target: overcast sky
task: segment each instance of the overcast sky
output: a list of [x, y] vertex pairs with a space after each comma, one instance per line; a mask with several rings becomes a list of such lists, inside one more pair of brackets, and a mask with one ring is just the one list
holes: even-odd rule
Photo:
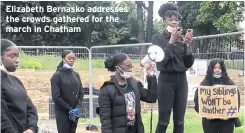
[[[160, 7], [162, 4], [168, 2], [166, 1], [154, 1], [153, 14], [153, 19], [160, 19], [159, 14], [158, 16], [158, 11]], [[147, 2], [146, 1], [146, 3], [147, 3]], [[148, 5], [147, 4], [147, 6], [148, 6]]]

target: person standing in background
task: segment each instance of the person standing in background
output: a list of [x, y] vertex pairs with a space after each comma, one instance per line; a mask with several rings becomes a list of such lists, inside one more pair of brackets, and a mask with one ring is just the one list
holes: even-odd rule
[[158, 12], [160, 17], [162, 17], [163, 22], [166, 28], [164, 30], [162, 34], [158, 34], [153, 36], [152, 40], [152, 44], [160, 46], [164, 50], [165, 56], [163, 61], [156, 63], [158, 71], [160, 72], [158, 79], [158, 107], [159, 115], [158, 122], [156, 130], [156, 133], [165, 133], [168, 126], [172, 109], [173, 109], [173, 116], [174, 128], [173, 133], [184, 133], [184, 120], [186, 109], [187, 100], [188, 92], [188, 85], [186, 75], [186, 71], [193, 65], [194, 61], [194, 56], [192, 53], [192, 49], [191, 45], [192, 41], [192, 32], [187, 32], [184, 38], [181, 36], [181, 32], [179, 29], [179, 25], [181, 18], [181, 16], [178, 11], [178, 7], [172, 3], [164, 3], [160, 8]]
[[27, 93], [23, 84], [18, 78], [14, 76], [9, 74], [9, 72], [15, 72], [18, 67], [18, 63], [19, 53], [17, 46], [11, 41], [6, 39], [1, 39], [1, 60], [0, 64], [1, 74], [1, 132], [4, 133], [37, 133], [38, 131], [38, 125], [37, 127], [38, 120], [38, 116], [36, 108], [33, 104]]
[[[201, 83], [200, 85], [202, 86], [206, 86], [225, 85], [235, 85], [228, 75], [224, 61], [218, 58], [216, 58], [211, 60], [207, 70], [206, 75], [204, 79]], [[240, 120], [238, 118], [224, 119], [210, 119], [203, 117], [202, 120], [202, 124], [204, 133], [233, 133], [234, 131], [234, 126], [237, 127], [241, 126]], [[194, 108], [197, 113], [199, 113], [199, 107], [198, 92], [198, 88], [195, 93], [194, 100], [195, 105]], [[238, 112], [240, 109], [240, 94], [238, 89]]]
[[65, 50], [61, 55], [62, 59], [57, 68], [57, 70], [53, 75], [50, 80], [51, 82], [52, 98], [55, 104], [55, 111], [58, 133], [75, 133], [76, 131], [78, 121], [83, 100], [84, 94], [81, 80], [79, 74], [73, 70], [74, 62], [75, 64], [76, 57], [74, 52], [69, 50]]

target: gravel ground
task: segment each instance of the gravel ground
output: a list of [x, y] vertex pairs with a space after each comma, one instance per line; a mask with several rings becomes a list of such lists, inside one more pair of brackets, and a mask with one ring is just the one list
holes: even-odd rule
[[39, 132], [37, 133], [58, 133], [55, 120], [39, 120], [38, 127], [39, 125]]
[[[58, 133], [56, 125], [56, 121], [54, 120], [46, 120], [40, 119], [38, 123], [39, 128], [39, 132], [37, 133]], [[100, 133], [100, 131], [87, 131], [85, 125], [79, 124], [77, 127], [76, 133]]]

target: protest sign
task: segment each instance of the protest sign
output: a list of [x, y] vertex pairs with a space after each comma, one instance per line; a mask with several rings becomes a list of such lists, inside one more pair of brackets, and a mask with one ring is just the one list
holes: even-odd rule
[[202, 117], [211, 118], [209, 119], [217, 118], [221, 118], [225, 119], [230, 118], [234, 118], [238, 117], [238, 91], [237, 86], [227, 85], [228, 86], [220, 85], [218, 86], [199, 86], [198, 90], [199, 110], [199, 115]]

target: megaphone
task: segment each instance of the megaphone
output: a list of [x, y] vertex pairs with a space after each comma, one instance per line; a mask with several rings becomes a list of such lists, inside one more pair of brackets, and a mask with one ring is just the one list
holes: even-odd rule
[[141, 60], [141, 65], [144, 66], [148, 64], [151, 64], [156, 62], [160, 62], [164, 59], [165, 55], [164, 51], [163, 50], [160, 46], [156, 45], [153, 45], [149, 47], [147, 51], [147, 55]]

